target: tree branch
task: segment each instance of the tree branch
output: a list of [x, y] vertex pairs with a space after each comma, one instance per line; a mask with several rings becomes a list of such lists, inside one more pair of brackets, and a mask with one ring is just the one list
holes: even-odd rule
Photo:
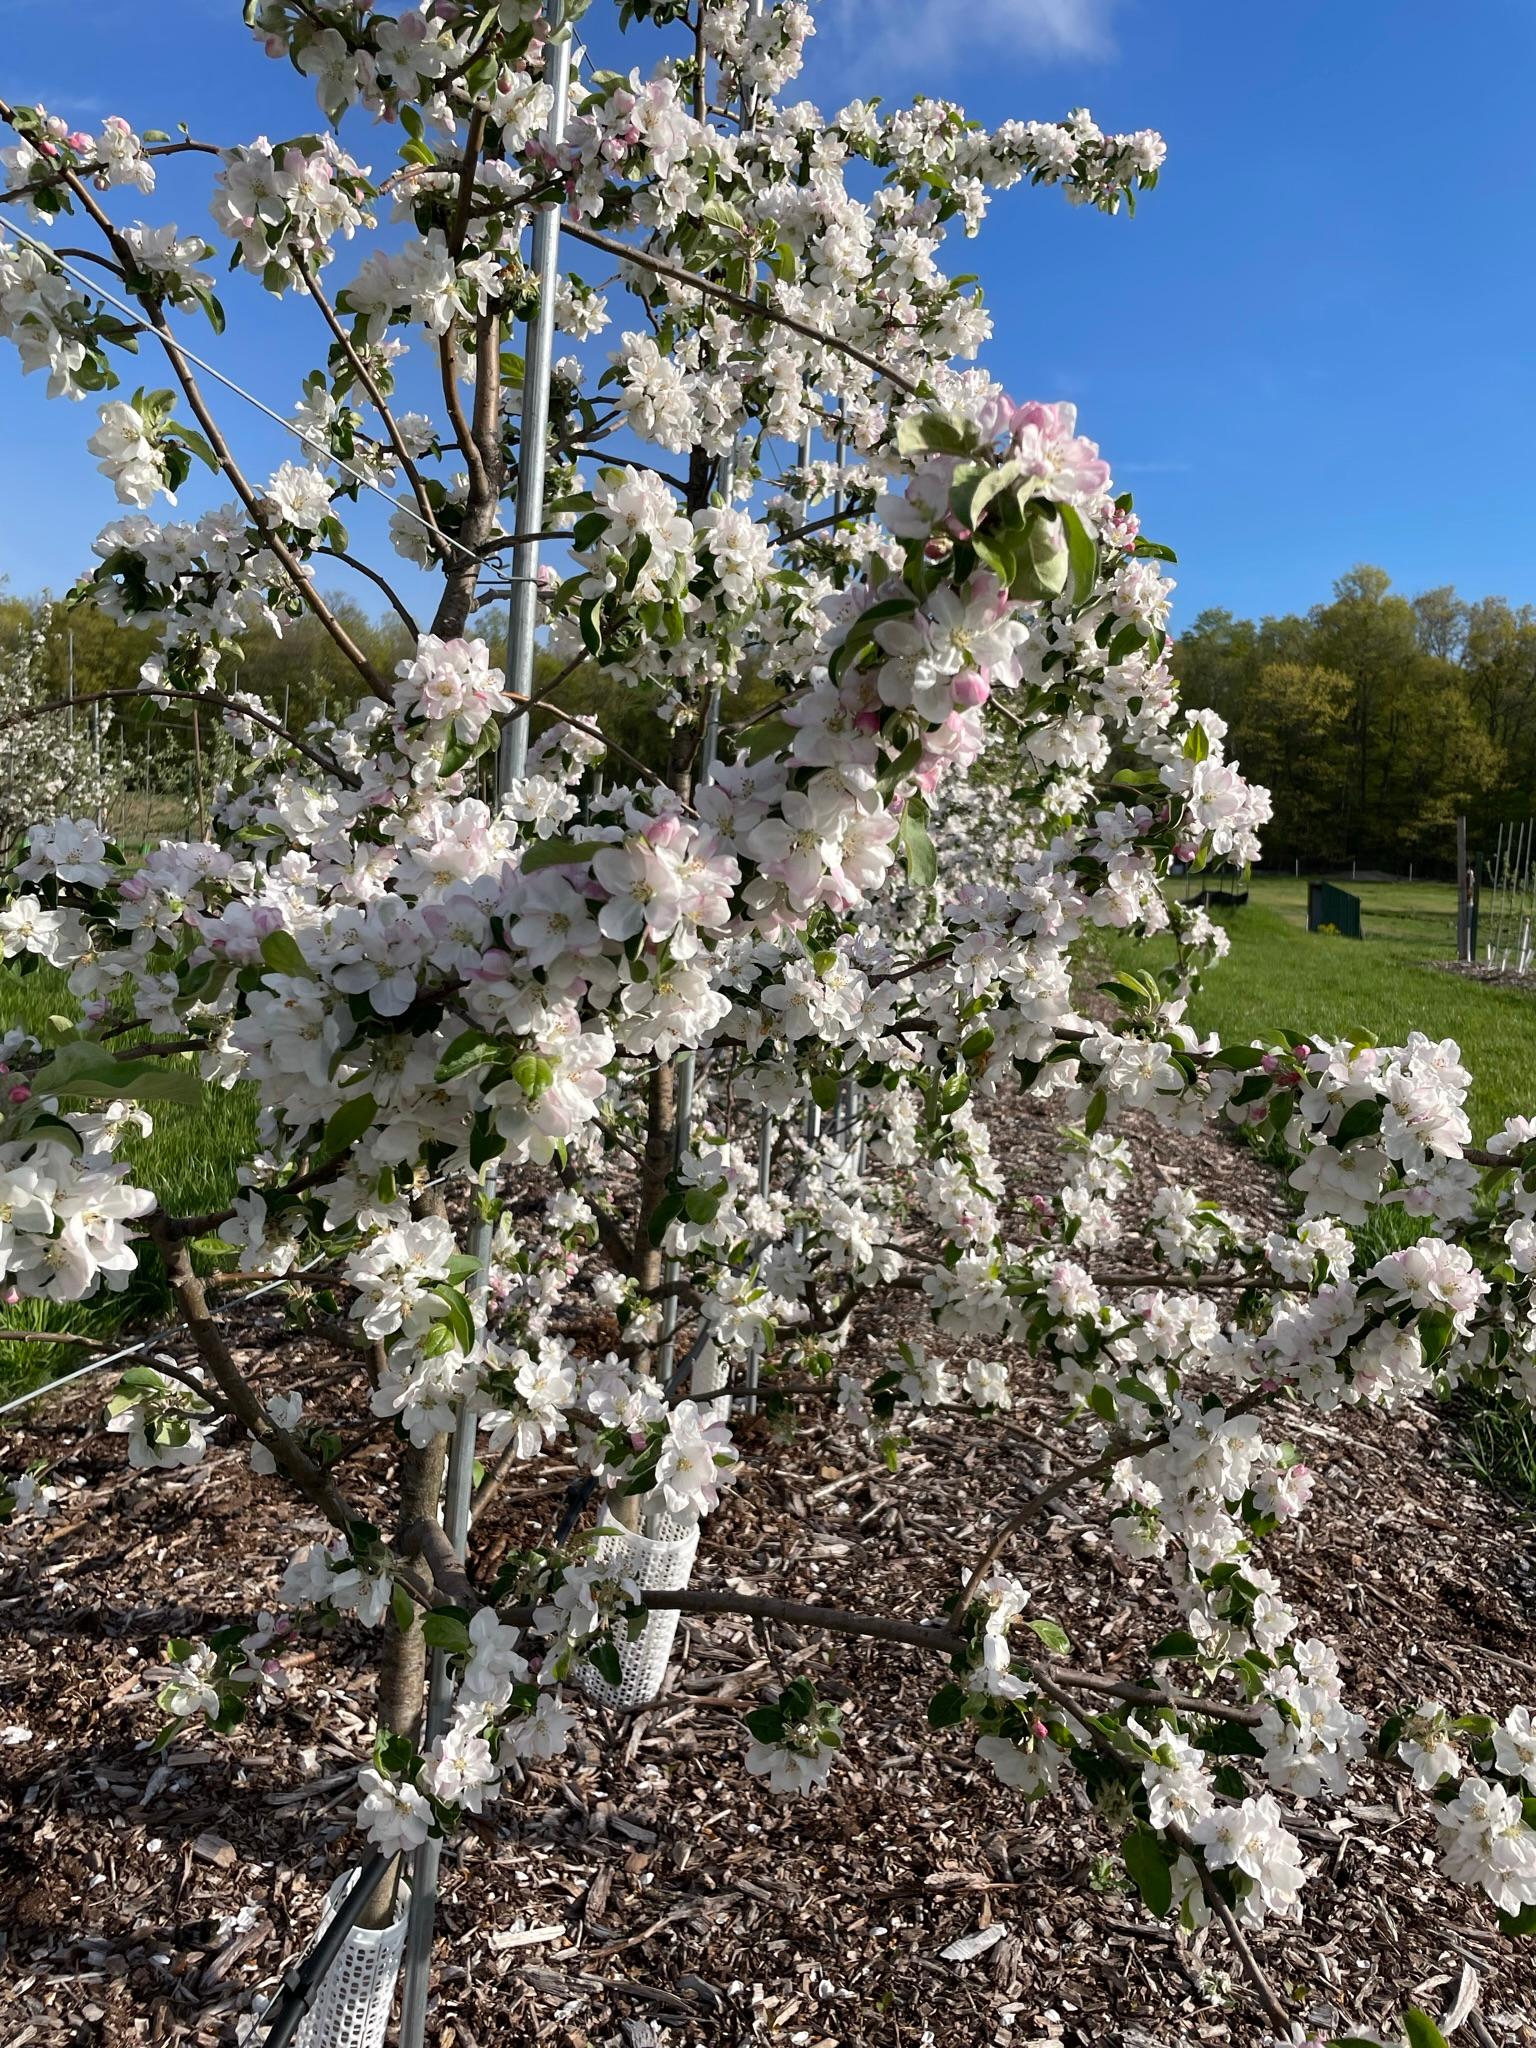
[[405, 445], [392, 411], [377, 382], [342, 325], [301, 250], [295, 249], [295, 261], [303, 283], [317, 306], [355, 376], [368, 396], [384, 427], [397, 460], [409, 482], [423, 521], [430, 531], [441, 557], [447, 546], [420, 472]]
[[765, 319], [795, 332], [860, 364], [907, 396], [921, 397], [921, 387], [859, 347], [823, 333], [808, 322], [722, 285], [665, 258], [635, 248], [615, 237], [562, 217], [562, 232], [581, 242], [691, 288], [752, 317]]
[[[275, 531], [262, 508], [262, 501], [244, 476], [207, 404], [187, 359], [165, 319], [161, 300], [130, 285], [128, 289], [145, 311], [148, 324], [164, 350], [194, 414], [227, 479], [236, 492], [266, 546], [282, 566], [296, 590], [339, 649], [377, 695], [389, 702], [391, 690], [315, 587], [301, 561]], [[101, 232], [127, 273], [137, 270], [132, 251], [110, 219], [72, 171], [63, 180]], [[0, 102], [0, 117], [8, 118], [9, 110]]]
[[[1159, 1429], [1130, 1442], [1118, 1441], [1097, 1457], [1074, 1466], [1029, 1498], [995, 1533], [968, 1577], [958, 1607], [962, 1613], [975, 1597], [982, 1580], [1009, 1540], [1079, 1482], [1105, 1477], [1117, 1464], [1166, 1444], [1170, 1438], [1167, 1429]], [[1261, 1388], [1224, 1411], [1229, 1417], [1247, 1414], [1277, 1398], [1278, 1389]]]
[[316, 548], [315, 553], [341, 562], [371, 582], [382, 593], [414, 640], [420, 639], [420, 628], [399, 596], [380, 572], [345, 551], [327, 546]]

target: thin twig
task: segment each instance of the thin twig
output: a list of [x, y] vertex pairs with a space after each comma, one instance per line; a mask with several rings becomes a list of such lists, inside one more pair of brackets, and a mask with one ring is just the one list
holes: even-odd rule
[[850, 343], [820, 332], [813, 324], [742, 293], [730, 289], [665, 258], [634, 247], [612, 236], [562, 216], [562, 232], [581, 242], [691, 288], [752, 317], [761, 318], [791, 330], [863, 366], [909, 397], [922, 396], [920, 386], [876, 357]]

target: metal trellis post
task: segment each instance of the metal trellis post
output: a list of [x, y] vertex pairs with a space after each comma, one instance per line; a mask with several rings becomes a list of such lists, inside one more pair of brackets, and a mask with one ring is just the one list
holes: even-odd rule
[[[526, 337], [515, 532], [536, 535], [542, 527], [559, 242], [558, 202], [539, 208], [533, 227], [532, 256], [540, 294]], [[400, 2048], [423, 2048], [442, 1841], [430, 1838], [417, 1851], [413, 1862], [400, 2023]], [[508, 620], [507, 687], [514, 696], [525, 700], [531, 695], [537, 618], [538, 541], [521, 541], [513, 551]], [[462, 1552], [469, 1529], [477, 1412], [468, 1395], [459, 1402], [449, 1453], [442, 1527], [456, 1551]], [[562, 19], [564, 8], [553, 9], [555, 38], [548, 46], [548, 76], [554, 98], [546, 134], [552, 145], [562, 142], [566, 125], [572, 38]], [[473, 1285], [482, 1308], [489, 1285], [496, 1173], [493, 1161], [483, 1172], [471, 1250], [480, 1263]], [[509, 784], [523, 774], [527, 760], [529, 715], [525, 707], [502, 727], [494, 788], [498, 805]], [[433, 1652], [424, 1733], [429, 1744], [441, 1734], [449, 1711], [450, 1688], [445, 1655]]]

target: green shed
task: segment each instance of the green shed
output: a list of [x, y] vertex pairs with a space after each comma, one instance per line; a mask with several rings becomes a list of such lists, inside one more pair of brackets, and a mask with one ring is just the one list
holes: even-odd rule
[[1359, 940], [1362, 936], [1360, 920], [1360, 898], [1326, 882], [1312, 881], [1308, 889], [1308, 929], [1313, 932], [1327, 927], [1344, 936]]

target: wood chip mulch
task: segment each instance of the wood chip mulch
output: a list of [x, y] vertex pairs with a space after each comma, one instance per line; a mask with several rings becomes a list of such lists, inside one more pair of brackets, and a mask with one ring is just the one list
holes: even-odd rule
[[[972, 1766], [968, 1742], [927, 1729], [924, 1706], [939, 1676], [918, 1652], [716, 1621], [684, 1623], [665, 1698], [638, 1715], [592, 1714], [566, 1764], [536, 1766], [445, 1865], [428, 2039], [441, 2048], [682, 2048], [762, 2041], [792, 2048], [1044, 2048], [1259, 2047], [1270, 2031], [1218, 1930], [1191, 1940], [1151, 1921], [1119, 1873], [1116, 1826], [1072, 1795], [1029, 1807]], [[96, 1426], [103, 1388], [91, 1383], [38, 1403], [6, 1446], [5, 1465], [46, 1457], [66, 1494], [51, 1523], [0, 1536], [0, 2044], [237, 2043], [315, 1925], [328, 1883], [357, 1860], [353, 1781], [372, 1726], [369, 1638], [349, 1627], [308, 1652], [295, 1693], [229, 1739], [189, 1739], [154, 1756], [156, 1665], [168, 1635], [201, 1633], [270, 1603], [291, 1549], [321, 1531], [225, 1449], [187, 1473], [135, 1476]], [[1288, 1429], [1322, 1479], [1309, 1515], [1271, 1549], [1303, 1626], [1340, 1646], [1352, 1705], [1378, 1714], [1424, 1691], [1497, 1714], [1536, 1697], [1536, 1552], [1518, 1510], [1461, 1469], [1450, 1419], [1417, 1408], [1399, 1417], [1296, 1418]], [[925, 1428], [894, 1478], [843, 1431], [811, 1416], [791, 1443], [760, 1422], [744, 1426], [745, 1476], [707, 1527], [696, 1582], [935, 1617], [1000, 1514], [1072, 1454], [1053, 1426], [1059, 1404], [1021, 1358], [1009, 1426], [989, 1432], [958, 1418]], [[1269, 1926], [1257, 1944], [1271, 1979], [1312, 2025], [1384, 2026], [1409, 2001], [1443, 2014], [1473, 1971], [1477, 2005], [1455, 2040], [1536, 2045], [1533, 1971], [1478, 1901], [1436, 1875], [1431, 1819], [1400, 1771], [1365, 1768], [1347, 1800], [1303, 1809], [1304, 1846], [1315, 1867], [1302, 1926]], [[1087, 1497], [1072, 1496], [1009, 1557], [1043, 1613], [1068, 1628], [1078, 1660], [1128, 1672], [1174, 1612], [1156, 1577], [1116, 1556]], [[846, 1704], [847, 1757], [819, 1797], [783, 1804], [744, 1772], [742, 1712], [803, 1667]], [[1274, 1186], [1251, 1155], [1209, 1135], [1182, 1165], [1193, 1185], [1258, 1221], [1279, 1213]], [[477, 1534], [481, 1555], [546, 1535], [570, 1474], [545, 1464], [507, 1487]], [[273, 1320], [241, 1333], [264, 1384], [315, 1388], [335, 1366]], [[1046, 1118], [1019, 1103], [994, 1126], [1015, 1199], [1041, 1183]], [[383, 1438], [347, 1467], [355, 1498], [383, 1500], [391, 1453]], [[897, 1302], [860, 1329], [862, 1362], [888, 1361], [903, 1310]], [[1158, 1146], [1141, 1145], [1132, 1214], [1156, 1184]]]

